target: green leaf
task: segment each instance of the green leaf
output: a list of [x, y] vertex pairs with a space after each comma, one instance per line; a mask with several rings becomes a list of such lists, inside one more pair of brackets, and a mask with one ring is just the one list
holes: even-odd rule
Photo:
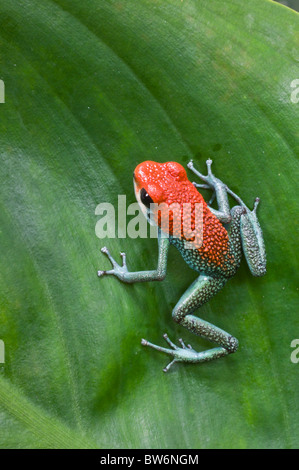
[[[291, 362], [291, 341], [298, 336], [297, 238], [298, 226], [297, 182], [298, 178], [298, 105], [292, 82], [298, 78], [298, 13], [266, 0], [237, 1], [203, 0], [108, 0], [4, 1], [0, 5], [0, 78], [5, 82], [5, 103], [0, 103], [0, 247], [0, 337], [5, 343], [5, 361], [0, 374], [1, 448], [75, 447], [130, 448], [296, 447], [298, 443], [298, 365]], [[118, 195], [126, 195], [128, 204], [134, 201], [131, 172], [142, 160], [177, 161], [185, 165], [191, 157], [202, 172], [207, 158], [212, 158], [214, 172], [251, 207], [256, 196], [261, 197], [259, 216], [264, 232], [268, 258], [268, 274], [263, 278], [252, 278], [244, 261], [236, 277], [210, 302], [198, 314], [237, 337], [241, 345], [237, 354], [202, 366], [177, 365], [166, 375], [162, 371], [169, 358], [141, 347], [141, 337], [162, 345], [165, 331], [176, 342], [181, 336], [199, 350], [210, 346], [173, 323], [170, 310], [197, 275], [185, 265], [177, 251], [171, 248], [167, 279], [162, 283], [125, 285], [112, 278], [97, 279], [96, 271], [110, 266], [99, 250], [106, 243], [114, 255], [126, 250], [130, 270], [153, 269], [156, 263], [156, 241], [124, 239], [99, 240], [95, 234], [95, 208], [101, 201], [117, 205]]]

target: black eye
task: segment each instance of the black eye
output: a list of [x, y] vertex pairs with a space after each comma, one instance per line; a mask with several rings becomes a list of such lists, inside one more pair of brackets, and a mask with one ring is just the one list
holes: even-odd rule
[[148, 194], [144, 188], [142, 188], [140, 192], [140, 198], [142, 203], [148, 208], [149, 208], [151, 203], [153, 203], [153, 201], [151, 197]]

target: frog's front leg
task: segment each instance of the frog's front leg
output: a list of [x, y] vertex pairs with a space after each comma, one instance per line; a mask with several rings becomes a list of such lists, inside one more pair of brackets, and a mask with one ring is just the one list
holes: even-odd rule
[[220, 358], [236, 351], [238, 347], [238, 340], [228, 333], [214, 325], [193, 315], [193, 312], [199, 307], [205, 303], [219, 291], [223, 287], [227, 280], [226, 278], [214, 278], [209, 276], [201, 275], [189, 288], [181, 298], [175, 307], [172, 314], [174, 320], [178, 323], [194, 333], [217, 344], [219, 346], [202, 352], [196, 352], [190, 345], [186, 346], [180, 339], [181, 348], [172, 343], [166, 335], [163, 336], [171, 347], [171, 349], [161, 347], [153, 344], [143, 339], [142, 344], [164, 353], [168, 354], [174, 358], [163, 371], [167, 372], [172, 365], [177, 362], [181, 362], [198, 363], [205, 362]]
[[122, 281], [128, 283], [142, 282], [149, 281], [159, 280], [159, 281], [164, 279], [166, 275], [167, 265], [167, 259], [169, 248], [169, 239], [163, 236], [159, 230], [158, 237], [158, 247], [159, 251], [158, 256], [158, 265], [156, 270], [151, 270], [131, 272], [127, 270], [126, 257], [125, 253], [120, 253], [122, 257], [123, 262], [122, 266], [118, 264], [111, 255], [108, 249], [104, 246], [101, 250], [109, 259], [113, 267], [111, 270], [105, 271], [98, 271], [98, 276], [102, 277], [106, 275], [113, 275]]
[[231, 220], [231, 215], [227, 192], [227, 186], [219, 179], [215, 177], [211, 170], [212, 160], [208, 159], [206, 162], [208, 171], [208, 175], [206, 176], [202, 174], [197, 170], [195, 169], [192, 161], [189, 162], [187, 166], [194, 173], [206, 183], [204, 184], [193, 183], [196, 187], [206, 189], [213, 189], [213, 196], [209, 202], [209, 206], [213, 201], [216, 196], [218, 206], [218, 210], [209, 207], [210, 211], [223, 223], [229, 223]]

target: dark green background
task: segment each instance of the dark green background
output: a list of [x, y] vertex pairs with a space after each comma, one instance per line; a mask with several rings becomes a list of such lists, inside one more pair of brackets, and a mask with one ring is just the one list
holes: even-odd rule
[[286, 1], [282, 1], [278, 2], [280, 3], [291, 8], [292, 8], [297, 11], [299, 10], [299, 1], [297, 0], [284, 0]]

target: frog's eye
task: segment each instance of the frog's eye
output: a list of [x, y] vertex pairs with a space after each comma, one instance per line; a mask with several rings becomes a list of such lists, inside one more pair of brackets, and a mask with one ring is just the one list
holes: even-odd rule
[[148, 208], [150, 208], [150, 204], [154, 202], [153, 201], [151, 197], [149, 195], [143, 187], [140, 192], [140, 199], [143, 204]]

